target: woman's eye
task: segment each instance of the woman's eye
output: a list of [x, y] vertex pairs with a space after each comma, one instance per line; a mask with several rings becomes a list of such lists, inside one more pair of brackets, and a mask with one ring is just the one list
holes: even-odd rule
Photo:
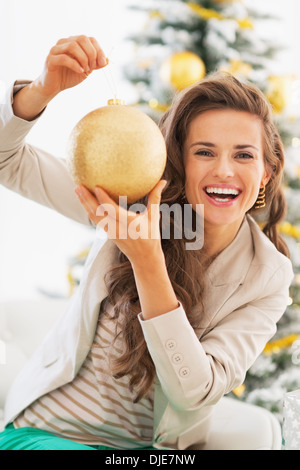
[[211, 152], [204, 150], [200, 151], [197, 151], [196, 154], [197, 155], [208, 157], [212, 155]]
[[237, 157], [237, 158], [244, 159], [253, 159], [253, 156], [251, 154], [245, 153], [240, 153], [242, 154], [238, 154]]

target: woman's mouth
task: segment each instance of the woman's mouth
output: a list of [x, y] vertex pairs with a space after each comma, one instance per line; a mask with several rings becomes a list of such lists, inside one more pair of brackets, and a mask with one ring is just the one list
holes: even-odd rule
[[204, 189], [205, 194], [212, 204], [220, 206], [220, 205], [225, 206], [232, 205], [238, 198], [242, 191], [237, 188], [233, 187], [228, 187], [210, 186], [206, 186]]

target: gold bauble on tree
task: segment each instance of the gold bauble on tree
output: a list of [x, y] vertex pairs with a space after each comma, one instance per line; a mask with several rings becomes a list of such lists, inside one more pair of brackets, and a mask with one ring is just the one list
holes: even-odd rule
[[281, 114], [285, 109], [291, 101], [292, 85], [293, 81], [293, 77], [289, 76], [280, 76], [275, 75], [269, 77], [268, 82], [268, 87], [266, 95], [272, 106], [273, 110], [276, 114]]
[[202, 59], [195, 53], [188, 51], [180, 52], [174, 53], [171, 57], [164, 61], [161, 67], [160, 72], [161, 79], [166, 83], [173, 86], [178, 92], [204, 78], [206, 73], [206, 68]]
[[162, 177], [166, 163], [166, 147], [164, 139], [160, 130], [156, 124], [150, 117], [133, 107], [120, 104], [120, 100], [110, 100], [108, 105], [95, 110], [85, 116], [74, 128], [69, 139], [68, 157], [68, 167], [75, 183], [84, 185], [93, 193], [96, 186], [101, 186], [118, 204], [120, 196], [127, 196], [128, 203], [135, 202], [149, 193]]
[[227, 66], [223, 66], [220, 70], [229, 73], [237, 78], [242, 78], [244, 77], [249, 78], [250, 74], [253, 69], [251, 65], [240, 60], [236, 59], [231, 59], [233, 60], [229, 60], [229, 62]]

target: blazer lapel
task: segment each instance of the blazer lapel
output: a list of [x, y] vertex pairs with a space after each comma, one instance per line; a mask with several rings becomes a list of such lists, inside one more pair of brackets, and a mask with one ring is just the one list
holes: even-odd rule
[[75, 375], [76, 375], [90, 350], [95, 334], [99, 317], [101, 302], [106, 298], [108, 294], [104, 279], [106, 273], [113, 264], [115, 259], [116, 252], [114, 243], [108, 239], [103, 245], [103, 240], [96, 240], [91, 250], [88, 258], [86, 262], [86, 270], [85, 268], [86, 277], [82, 279], [81, 286], [82, 291], [81, 296], [81, 306], [80, 325], [78, 329], [79, 336], [77, 341], [78, 345], [75, 351]]

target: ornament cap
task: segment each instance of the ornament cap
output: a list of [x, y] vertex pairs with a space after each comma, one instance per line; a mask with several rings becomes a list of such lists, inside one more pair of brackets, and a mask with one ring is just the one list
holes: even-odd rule
[[115, 99], [117, 98], [108, 100], [108, 105], [124, 105], [125, 103], [125, 101], [121, 99]]

